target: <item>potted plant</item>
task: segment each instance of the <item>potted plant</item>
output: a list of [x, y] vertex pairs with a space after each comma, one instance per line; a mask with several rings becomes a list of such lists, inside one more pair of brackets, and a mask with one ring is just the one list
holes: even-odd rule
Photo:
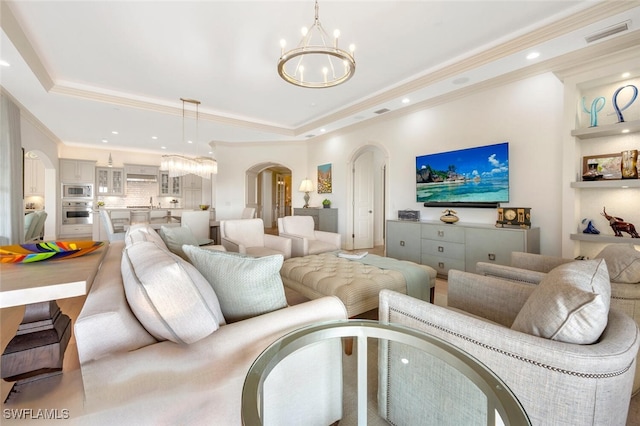
[[323, 207], [326, 208], [330, 208], [331, 204], [331, 201], [328, 199], [324, 199], [322, 202]]

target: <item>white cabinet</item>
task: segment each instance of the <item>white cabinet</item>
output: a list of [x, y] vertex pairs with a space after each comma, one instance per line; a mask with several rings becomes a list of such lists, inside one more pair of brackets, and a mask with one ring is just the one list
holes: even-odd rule
[[93, 232], [93, 224], [79, 224], [77, 225], [60, 225], [60, 238], [66, 239], [69, 238], [82, 238], [91, 237]]
[[41, 160], [30, 158], [24, 158], [24, 196], [44, 196], [44, 166]]
[[193, 174], [189, 174], [182, 177], [182, 194], [183, 202], [182, 207], [188, 209], [197, 209], [202, 202], [202, 178]]
[[60, 175], [60, 179], [61, 183], [89, 183], [93, 184], [95, 179], [95, 161], [68, 159], [59, 159]]
[[97, 167], [96, 170], [96, 191], [98, 195], [103, 195], [120, 196], [124, 195], [124, 168]]
[[155, 166], [145, 165], [125, 164], [125, 170], [126, 174], [135, 174], [140, 175], [157, 176], [159, 171], [159, 167]]
[[391, 220], [387, 222], [386, 245], [386, 256], [411, 261], [429, 266], [436, 270], [439, 275], [446, 276], [451, 269], [475, 272], [475, 264], [481, 261], [505, 265], [509, 265], [511, 252], [515, 251], [535, 253], [540, 252], [540, 228], [498, 228], [493, 225], [456, 223], [452, 225], [436, 221], [425, 221], [421, 222]]
[[180, 197], [182, 194], [182, 177], [170, 177], [168, 171], [160, 171], [160, 185], [159, 192], [160, 196], [171, 196]]

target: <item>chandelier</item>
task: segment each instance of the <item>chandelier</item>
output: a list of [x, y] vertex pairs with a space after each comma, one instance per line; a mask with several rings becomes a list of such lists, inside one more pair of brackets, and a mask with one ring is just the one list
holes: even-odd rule
[[354, 54], [355, 46], [351, 44], [348, 51], [338, 48], [339, 29], [334, 31], [333, 43], [320, 22], [318, 16], [319, 5], [315, 0], [315, 20], [310, 29], [302, 27], [302, 38], [299, 44], [293, 49], [285, 51], [286, 42], [283, 38], [280, 42], [281, 48], [281, 55], [278, 62], [278, 73], [286, 81], [297, 86], [311, 88], [323, 88], [336, 86], [350, 79], [355, 71], [355, 65]]
[[[192, 174], [199, 176], [203, 178], [210, 179], [212, 174], [217, 174], [217, 162], [213, 158], [200, 156], [196, 157], [188, 157], [183, 155], [173, 154], [171, 155], [163, 155], [161, 161], [161, 170], [167, 170], [170, 177], [177, 177]], [[179, 98], [182, 102], [182, 126], [183, 144], [185, 141], [185, 102], [191, 103], [196, 105], [196, 144], [198, 140], [198, 129], [199, 107], [200, 101], [192, 99]]]

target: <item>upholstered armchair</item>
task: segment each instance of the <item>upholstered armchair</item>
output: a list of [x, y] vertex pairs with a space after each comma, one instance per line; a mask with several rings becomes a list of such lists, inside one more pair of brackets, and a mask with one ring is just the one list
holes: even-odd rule
[[[473, 356], [496, 374], [516, 396], [534, 425], [625, 425], [631, 396], [636, 355], [640, 341], [637, 325], [628, 315], [608, 305], [607, 289], [609, 284], [606, 269], [596, 260], [581, 263], [582, 271], [566, 270], [550, 273], [538, 286], [451, 270], [448, 279], [448, 307], [442, 307], [384, 289], [380, 294], [379, 318], [381, 322], [402, 324], [440, 338]], [[426, 363], [403, 368], [400, 363], [388, 362], [390, 356], [405, 357], [406, 348], [398, 347], [395, 353], [381, 352], [379, 366], [379, 395], [387, 396], [378, 401], [381, 416], [409, 416], [408, 421], [400, 422], [390, 419], [395, 424], [421, 424], [419, 417], [412, 417], [431, 397], [424, 394], [424, 388], [410, 389], [419, 370], [420, 381], [439, 376], [439, 371], [433, 371], [434, 366]], [[570, 317], [576, 312], [566, 310], [578, 297], [593, 301], [588, 315], [598, 321], [585, 327], [579, 318]], [[582, 289], [569, 286], [572, 279], [581, 282]], [[599, 289], [597, 293], [589, 291], [591, 287]]]
[[255, 257], [260, 257], [269, 255], [280, 254], [286, 259], [291, 258], [291, 240], [281, 237], [264, 233], [264, 224], [261, 218], [253, 219], [225, 220], [220, 222], [220, 228], [221, 242], [227, 251], [245, 254]]
[[[606, 262], [611, 282], [611, 306], [622, 311], [633, 318], [640, 327], [640, 251], [635, 250], [632, 244], [612, 244], [605, 247], [595, 258], [604, 259]], [[513, 252], [511, 256], [511, 266], [506, 266], [480, 262], [476, 266], [476, 272], [479, 274], [528, 283], [537, 284], [552, 270], [560, 265], [571, 262], [580, 262], [572, 259], [519, 252]], [[640, 363], [636, 367], [636, 372], [633, 389], [634, 395], [640, 392]]]
[[210, 212], [208, 211], [197, 210], [199, 211], [186, 211], [182, 213], [181, 220], [181, 226], [188, 227], [197, 240], [199, 245], [207, 245], [211, 244], [215, 241], [210, 238]]
[[280, 236], [290, 239], [292, 243], [292, 257], [299, 257], [333, 251], [341, 249], [341, 234], [314, 230], [314, 222], [312, 216], [286, 216], [278, 219], [278, 231]]

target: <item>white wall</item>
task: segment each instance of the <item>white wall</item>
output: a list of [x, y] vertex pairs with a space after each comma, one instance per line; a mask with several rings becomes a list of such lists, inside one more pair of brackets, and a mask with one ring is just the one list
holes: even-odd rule
[[[441, 214], [441, 209], [424, 207], [415, 201], [415, 157], [424, 154], [510, 141], [510, 206], [532, 207], [532, 226], [541, 227], [541, 252], [550, 255], [560, 255], [561, 189], [561, 125], [563, 106], [563, 86], [553, 74], [549, 73], [530, 78], [397, 118], [382, 119], [354, 130], [310, 141], [308, 151], [309, 175], [318, 164], [333, 163], [333, 204], [343, 205], [347, 204], [345, 188], [348, 183], [346, 161], [351, 152], [366, 144], [382, 145], [389, 152], [388, 167], [388, 218], [397, 218], [397, 210], [418, 209], [424, 219], [437, 220]], [[494, 223], [496, 219], [495, 209], [465, 209], [458, 210], [461, 222]], [[340, 223], [347, 221], [345, 209], [340, 209]], [[311, 205], [318, 204], [317, 193], [311, 200]]]
[[216, 158], [218, 162], [218, 173], [215, 186], [216, 216], [218, 220], [239, 218], [246, 203], [246, 171], [255, 165], [263, 163], [278, 163], [292, 170], [293, 205], [302, 207], [303, 203], [303, 194], [296, 192], [300, 182], [307, 176], [307, 151], [306, 142], [261, 144], [226, 144], [217, 142], [216, 147]]

